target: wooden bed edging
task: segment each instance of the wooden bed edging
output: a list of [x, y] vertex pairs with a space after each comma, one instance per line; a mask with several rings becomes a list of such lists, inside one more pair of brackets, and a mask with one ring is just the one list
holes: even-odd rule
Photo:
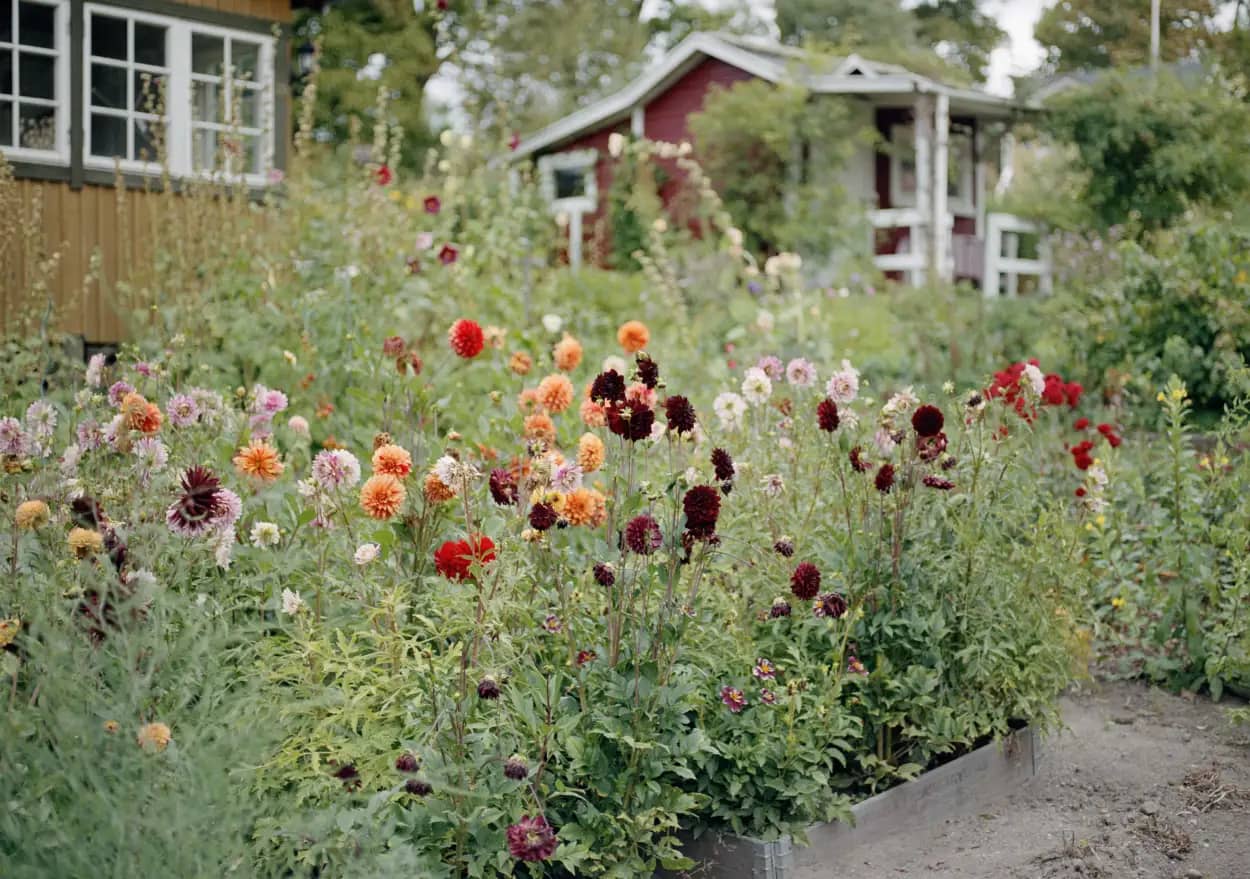
[[[938, 826], [949, 818], [970, 814], [1015, 790], [1038, 773], [1041, 760], [1041, 737], [1029, 726], [943, 765], [915, 779], [856, 804], [852, 809], [854, 825], [837, 822], [810, 826], [807, 831], [809, 845], [795, 844], [789, 836], [768, 842], [726, 834], [707, 833], [687, 843], [683, 851], [699, 864], [688, 873], [700, 879], [829, 879], [834, 864], [884, 838]], [[669, 877], [680, 874], [658, 873]]]

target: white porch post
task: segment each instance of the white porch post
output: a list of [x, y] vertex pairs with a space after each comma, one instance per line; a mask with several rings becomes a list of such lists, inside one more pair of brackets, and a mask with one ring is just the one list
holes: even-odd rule
[[922, 94], [917, 96], [914, 107], [914, 150], [916, 198], [916, 207], [920, 222], [911, 229], [912, 252], [919, 255], [925, 268], [915, 273], [909, 280], [912, 285], [918, 285], [921, 278], [932, 278], [932, 237], [937, 231], [932, 225], [932, 167], [930, 146], [932, 142], [933, 102], [930, 96]]
[[634, 107], [631, 113], [631, 134], [636, 139], [642, 139], [645, 135], [645, 105], [640, 103]]
[[974, 197], [976, 213], [975, 237], [984, 241], [985, 235], [986, 203], [986, 188], [987, 170], [985, 158], [985, 136], [981, 120], [975, 120], [973, 147], [974, 153]]
[[570, 268], [574, 272], [579, 271], [582, 264], [583, 238], [582, 232], [583, 226], [583, 215], [580, 210], [570, 212], [568, 229], [569, 239], [568, 252]]
[[934, 164], [932, 210], [932, 235], [933, 249], [931, 261], [931, 277], [938, 281], [951, 281], [951, 227], [948, 207], [949, 191], [949, 95], [938, 93], [935, 103], [934, 126]]

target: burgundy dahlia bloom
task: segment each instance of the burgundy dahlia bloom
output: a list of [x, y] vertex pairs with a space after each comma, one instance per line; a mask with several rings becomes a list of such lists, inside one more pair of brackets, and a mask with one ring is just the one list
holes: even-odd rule
[[791, 589], [793, 594], [801, 600], [810, 600], [818, 594], [821, 581], [821, 573], [815, 565], [809, 562], [802, 562], [795, 569], [791, 577]]
[[597, 375], [591, 386], [590, 396], [593, 401], [606, 404], [611, 403], [623, 403], [625, 399], [625, 385], [624, 378], [614, 370], [608, 370]]
[[596, 582], [605, 588], [613, 586], [615, 582], [615, 574], [613, 566], [607, 563], [598, 563], [593, 568], [593, 575]]
[[791, 616], [791, 607], [788, 601], [782, 597], [779, 597], [774, 600], [769, 612], [769, 617], [774, 619], [779, 618]]
[[505, 761], [504, 768], [504, 775], [508, 778], [514, 780], [523, 780], [527, 778], [529, 774], [529, 769], [528, 764], [524, 757], [514, 754]]
[[501, 506], [509, 506], [517, 504], [518, 488], [516, 479], [511, 472], [502, 468], [496, 468], [491, 470], [489, 477], [489, 488], [491, 496], [495, 503]]
[[890, 463], [884, 463], [878, 470], [874, 479], [874, 483], [877, 490], [884, 494], [890, 492], [895, 482], [895, 469]]
[[815, 616], [833, 619], [839, 619], [847, 612], [847, 603], [845, 598], [837, 592], [819, 595], [813, 608]]
[[820, 430], [831, 433], [838, 429], [840, 422], [838, 410], [836, 402], [829, 398], [826, 398], [817, 405], [817, 419]]
[[723, 686], [720, 693], [720, 698], [723, 704], [728, 708], [730, 712], [736, 714], [741, 712], [748, 704], [744, 692], [740, 689], [728, 686]]
[[500, 690], [498, 682], [492, 676], [484, 676], [477, 686], [477, 692], [480, 698], [487, 700], [495, 700], [499, 698], [500, 694]]
[[911, 421], [913, 428], [919, 437], [932, 437], [937, 435], [941, 432], [944, 425], [944, 415], [938, 407], [928, 404], [920, 406], [913, 414]]
[[544, 531], [548, 530], [555, 525], [558, 519], [557, 513], [552, 506], [544, 503], [534, 504], [529, 515], [530, 526], [539, 531]]
[[405, 786], [405, 791], [411, 795], [421, 797], [428, 796], [432, 791], [432, 787], [427, 780], [413, 778], [406, 781]]
[[351, 762], [340, 766], [332, 773], [333, 777], [339, 780], [343, 783], [345, 789], [352, 790], [360, 788], [362, 783], [358, 770]]
[[788, 539], [783, 538], [778, 540], [774, 544], [774, 551], [783, 557], [788, 558], [792, 557], [795, 551], [794, 543]]
[[659, 371], [658, 366], [654, 360], [641, 351], [636, 357], [637, 375], [638, 380], [645, 386], [650, 389], [654, 389], [658, 386], [659, 378]]
[[641, 514], [630, 520], [625, 529], [625, 544], [633, 552], [640, 555], [650, 555], [662, 545], [663, 538], [659, 524], [653, 517], [647, 514]]
[[726, 450], [719, 448], [715, 448], [711, 454], [711, 462], [713, 466], [716, 479], [721, 482], [732, 482], [736, 475], [736, 470], [732, 458]]
[[70, 510], [71, 520], [78, 526], [93, 530], [99, 530], [102, 524], [107, 521], [106, 517], [99, 502], [89, 495], [83, 495], [71, 501]]
[[924, 476], [923, 484], [928, 487], [944, 491], [948, 491], [954, 488], [954, 483], [949, 480], [934, 475]]
[[938, 459], [947, 448], [948, 442], [945, 432], [940, 432], [935, 435], [917, 438], [917, 449], [919, 457], [926, 462], [931, 462]]
[[513, 857], [521, 860], [534, 862], [548, 860], [554, 853], [559, 842], [554, 831], [542, 815], [533, 817], [523, 816], [519, 822], [508, 827], [506, 833], [509, 852]]
[[396, 759], [395, 767], [398, 771], [406, 773], [415, 773], [420, 767], [420, 763], [416, 756], [409, 752], [405, 752]]
[[385, 339], [382, 346], [382, 353], [386, 356], [394, 358], [398, 357], [404, 353], [406, 349], [406, 345], [405, 341], [402, 337], [395, 335]]
[[209, 530], [224, 501], [220, 481], [208, 468], [193, 466], [186, 471], [180, 482], [182, 493], [167, 512], [168, 523], [179, 533], [190, 536]]
[[615, 434], [629, 441], [638, 441], [650, 437], [656, 414], [647, 406], [639, 401], [628, 401], [622, 404], [615, 404], [609, 407], [606, 412], [609, 429]]
[[686, 527], [689, 534], [695, 539], [709, 539], [714, 535], [720, 511], [720, 497], [716, 490], [710, 486], [703, 485], [694, 487], [687, 491], [683, 499], [683, 508], [686, 518]]
[[668, 430], [677, 433], [690, 433], [694, 430], [696, 423], [696, 413], [690, 402], [686, 397], [679, 395], [667, 397], [664, 403]]
[[870, 469], [872, 465], [870, 461], [864, 458], [861, 446], [854, 446], [849, 453], [849, 459], [852, 467], [855, 472], [862, 473], [866, 472]]

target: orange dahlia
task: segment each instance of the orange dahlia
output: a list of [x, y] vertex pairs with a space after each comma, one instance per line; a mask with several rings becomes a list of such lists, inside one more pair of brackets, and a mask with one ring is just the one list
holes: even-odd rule
[[519, 351], [512, 354], [509, 361], [509, 367], [512, 372], [518, 375], [523, 376], [527, 375], [530, 371], [533, 365], [532, 359], [528, 354]]
[[383, 520], [392, 518], [398, 512], [406, 497], [406, 491], [402, 482], [391, 474], [375, 474], [363, 484], [360, 494], [360, 506], [372, 518]]
[[649, 330], [641, 321], [631, 320], [625, 323], [618, 329], [617, 338], [618, 342], [625, 351], [632, 353], [642, 350], [647, 347], [650, 340]]
[[605, 452], [604, 442], [596, 435], [588, 432], [581, 437], [578, 444], [577, 463], [584, 473], [588, 474], [596, 471], [604, 464]]
[[606, 423], [606, 411], [603, 406], [590, 399], [587, 399], [582, 402], [579, 412], [581, 418], [586, 426], [591, 427], [603, 427]]
[[435, 472], [431, 471], [426, 475], [423, 487], [424, 495], [429, 502], [436, 504], [445, 502], [452, 499], [456, 496], [454, 489], [444, 483]]
[[581, 362], [583, 355], [583, 348], [580, 341], [565, 332], [562, 339], [553, 347], [553, 358], [557, 369], [566, 372], [574, 370]]
[[540, 401], [538, 392], [536, 388], [524, 388], [518, 396], [518, 408], [523, 412], [533, 412], [539, 410], [542, 405]]
[[526, 418], [524, 424], [524, 436], [529, 439], [539, 439], [549, 443], [555, 443], [556, 433], [554, 424], [549, 416], [543, 413], [537, 413]]
[[564, 412], [571, 404], [574, 396], [574, 388], [571, 382], [565, 375], [557, 373], [548, 376], [541, 381], [537, 390], [537, 394], [539, 401], [549, 412], [556, 413]]
[[236, 470], [242, 475], [252, 477], [265, 482], [274, 481], [284, 472], [284, 466], [280, 460], [277, 450], [263, 441], [254, 440], [248, 446], [240, 448], [233, 461]]
[[392, 475], [402, 479], [408, 476], [412, 469], [412, 459], [410, 453], [400, 446], [388, 443], [376, 448], [372, 457], [372, 466], [375, 473]]
[[158, 407], [136, 392], [132, 392], [125, 395], [121, 404], [121, 413], [126, 427], [147, 434], [152, 434], [158, 432], [163, 421], [163, 415]]
[[606, 501], [603, 495], [596, 490], [583, 487], [571, 492], [564, 496], [561, 513], [568, 523], [573, 526], [584, 526], [597, 527], [606, 520]]

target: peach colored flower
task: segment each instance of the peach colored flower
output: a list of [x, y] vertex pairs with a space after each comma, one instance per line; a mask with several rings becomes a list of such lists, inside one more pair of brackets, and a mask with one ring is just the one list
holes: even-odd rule
[[375, 473], [392, 475], [402, 479], [408, 476], [412, 469], [412, 459], [410, 453], [405, 449], [397, 445], [387, 443], [376, 448], [372, 457], [372, 466]]
[[361, 489], [359, 502], [362, 509], [373, 518], [381, 520], [389, 519], [398, 513], [406, 497], [406, 491], [402, 482], [391, 474], [375, 474], [366, 481]]
[[143, 725], [137, 732], [136, 739], [140, 747], [147, 751], [154, 751], [159, 752], [164, 750], [172, 739], [171, 729], [164, 723], [155, 722]]
[[524, 436], [529, 439], [539, 439], [549, 443], [555, 443], [556, 433], [554, 424], [549, 416], [543, 413], [538, 413], [526, 417], [524, 424]]
[[525, 376], [531, 371], [533, 363], [532, 359], [527, 353], [517, 351], [512, 354], [509, 361], [509, 367], [512, 372], [521, 376]]
[[266, 442], [254, 440], [250, 445], [241, 448], [233, 459], [233, 463], [238, 473], [266, 482], [274, 481], [283, 473], [284, 467], [276, 450]]
[[599, 427], [604, 427], [606, 423], [606, 411], [603, 406], [589, 399], [585, 399], [580, 406], [579, 415], [586, 426], [594, 428]]
[[588, 432], [582, 435], [578, 444], [577, 462], [583, 473], [588, 474], [596, 471], [603, 465], [605, 457], [605, 449], [603, 441], [596, 435]]
[[535, 388], [527, 388], [522, 390], [518, 397], [518, 407], [523, 412], [534, 412], [539, 410], [542, 406], [539, 396], [539, 391]]
[[631, 320], [625, 323], [618, 329], [617, 336], [618, 342], [625, 351], [632, 353], [642, 350], [647, 347], [650, 340], [649, 330], [641, 321]]
[[572, 403], [574, 396], [574, 388], [570, 380], [564, 374], [556, 373], [548, 376], [541, 381], [537, 389], [537, 395], [540, 403], [551, 413], [560, 413], [567, 409]]
[[561, 513], [571, 526], [580, 526], [599, 527], [606, 519], [606, 501], [603, 495], [596, 490], [583, 487], [571, 492], [564, 496]]
[[556, 367], [563, 372], [569, 372], [575, 369], [581, 362], [583, 355], [583, 348], [580, 342], [570, 334], [565, 333], [562, 339], [553, 347], [553, 357]]
[[424, 495], [429, 502], [436, 504], [445, 502], [452, 499], [456, 496], [455, 491], [441, 480], [437, 474], [431, 471], [425, 477], [423, 489]]
[[635, 382], [626, 387], [626, 398], [627, 402], [635, 402], [640, 403], [648, 408], [654, 409], [656, 401], [656, 391], [643, 384]]

